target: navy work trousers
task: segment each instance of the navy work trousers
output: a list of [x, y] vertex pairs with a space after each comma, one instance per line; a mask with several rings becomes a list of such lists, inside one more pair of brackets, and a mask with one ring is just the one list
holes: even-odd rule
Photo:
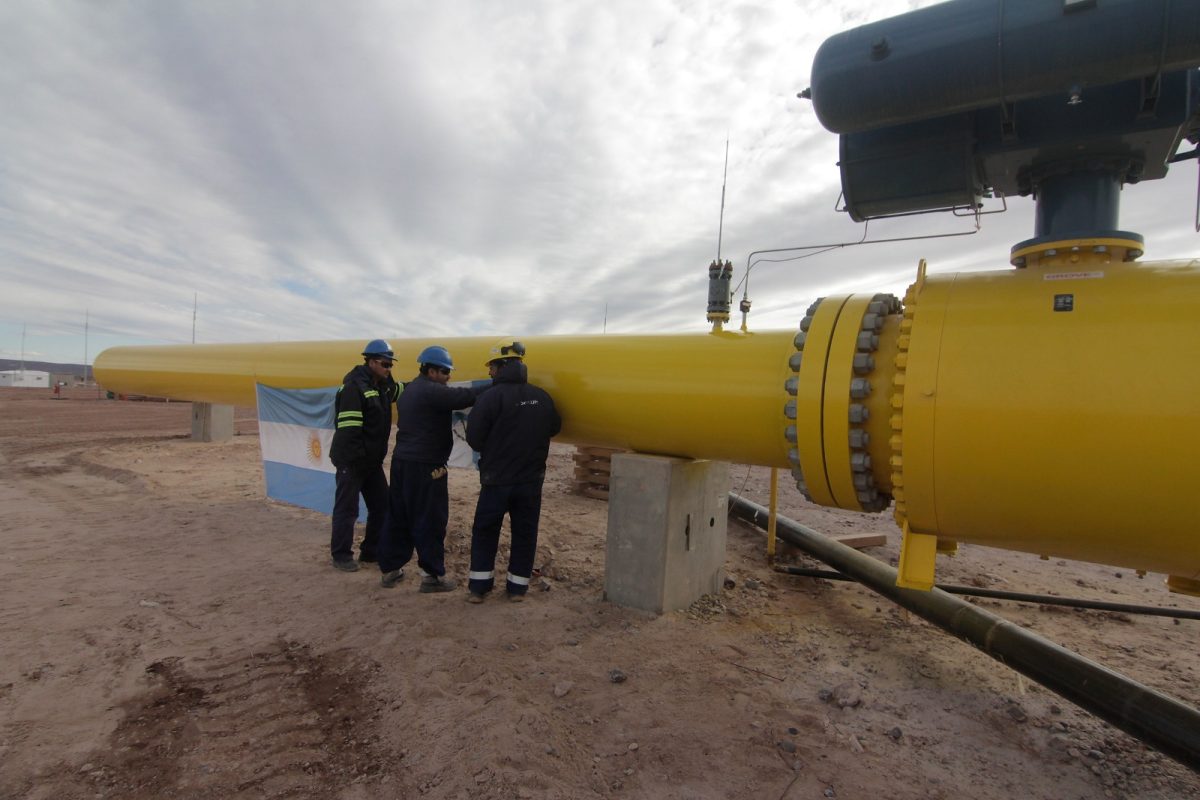
[[509, 485], [485, 485], [481, 487], [473, 524], [469, 589], [472, 593], [485, 594], [494, 587], [494, 569], [503, 518], [507, 512], [510, 519], [512, 536], [506, 586], [509, 594], [524, 594], [528, 589], [536, 553], [542, 489], [542, 480]]
[[448, 490], [447, 469], [444, 464], [432, 464], [393, 459], [391, 466], [391, 483], [388, 495], [388, 521], [383, 531], [379, 553], [379, 565], [382, 572], [389, 572], [401, 568], [410, 561], [415, 549], [419, 566], [426, 574], [440, 576], [445, 575], [444, 556], [444, 543], [448, 518]]
[[365, 536], [360, 547], [360, 556], [369, 561], [375, 558], [387, 510], [388, 487], [381, 463], [336, 467], [334, 505], [332, 513], [331, 555], [334, 560], [341, 561], [351, 560], [354, 531], [354, 526], [359, 514], [359, 495], [364, 498], [368, 511]]

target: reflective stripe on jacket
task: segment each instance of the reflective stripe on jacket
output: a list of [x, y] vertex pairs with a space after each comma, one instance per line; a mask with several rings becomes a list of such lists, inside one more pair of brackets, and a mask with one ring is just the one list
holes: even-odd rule
[[390, 378], [378, 380], [365, 364], [356, 367], [346, 375], [335, 399], [335, 431], [329, 459], [337, 466], [382, 463], [386, 454], [391, 425], [391, 406], [404, 387]]

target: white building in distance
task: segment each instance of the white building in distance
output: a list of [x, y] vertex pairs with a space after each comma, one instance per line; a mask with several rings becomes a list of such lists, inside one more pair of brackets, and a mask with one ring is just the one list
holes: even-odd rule
[[0, 371], [0, 388], [10, 387], [21, 388], [50, 388], [50, 374], [44, 371], [16, 370]]

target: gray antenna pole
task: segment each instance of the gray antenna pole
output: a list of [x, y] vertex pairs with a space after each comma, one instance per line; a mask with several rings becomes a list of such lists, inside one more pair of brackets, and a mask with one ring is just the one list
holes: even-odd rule
[[723, 234], [723, 216], [725, 201], [728, 161], [729, 139], [727, 136], [725, 155], [725, 160], [723, 174], [723, 178], [719, 224], [718, 240], [717, 263], [721, 263], [722, 236]]

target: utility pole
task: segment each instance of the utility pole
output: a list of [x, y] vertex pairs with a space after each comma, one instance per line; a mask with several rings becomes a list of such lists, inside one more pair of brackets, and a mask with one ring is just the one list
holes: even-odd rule
[[194, 293], [193, 317], [192, 322], [192, 344], [194, 345], [196, 341], [196, 323], [197, 311], [198, 293]]
[[19, 373], [23, 383], [24, 371], [24, 357], [27, 325], [24, 322], [22, 327], [21, 346], [20, 371]]
[[87, 386], [89, 382], [88, 357], [88, 339], [90, 319], [90, 309], [85, 309], [85, 330], [84, 353], [84, 386]]

